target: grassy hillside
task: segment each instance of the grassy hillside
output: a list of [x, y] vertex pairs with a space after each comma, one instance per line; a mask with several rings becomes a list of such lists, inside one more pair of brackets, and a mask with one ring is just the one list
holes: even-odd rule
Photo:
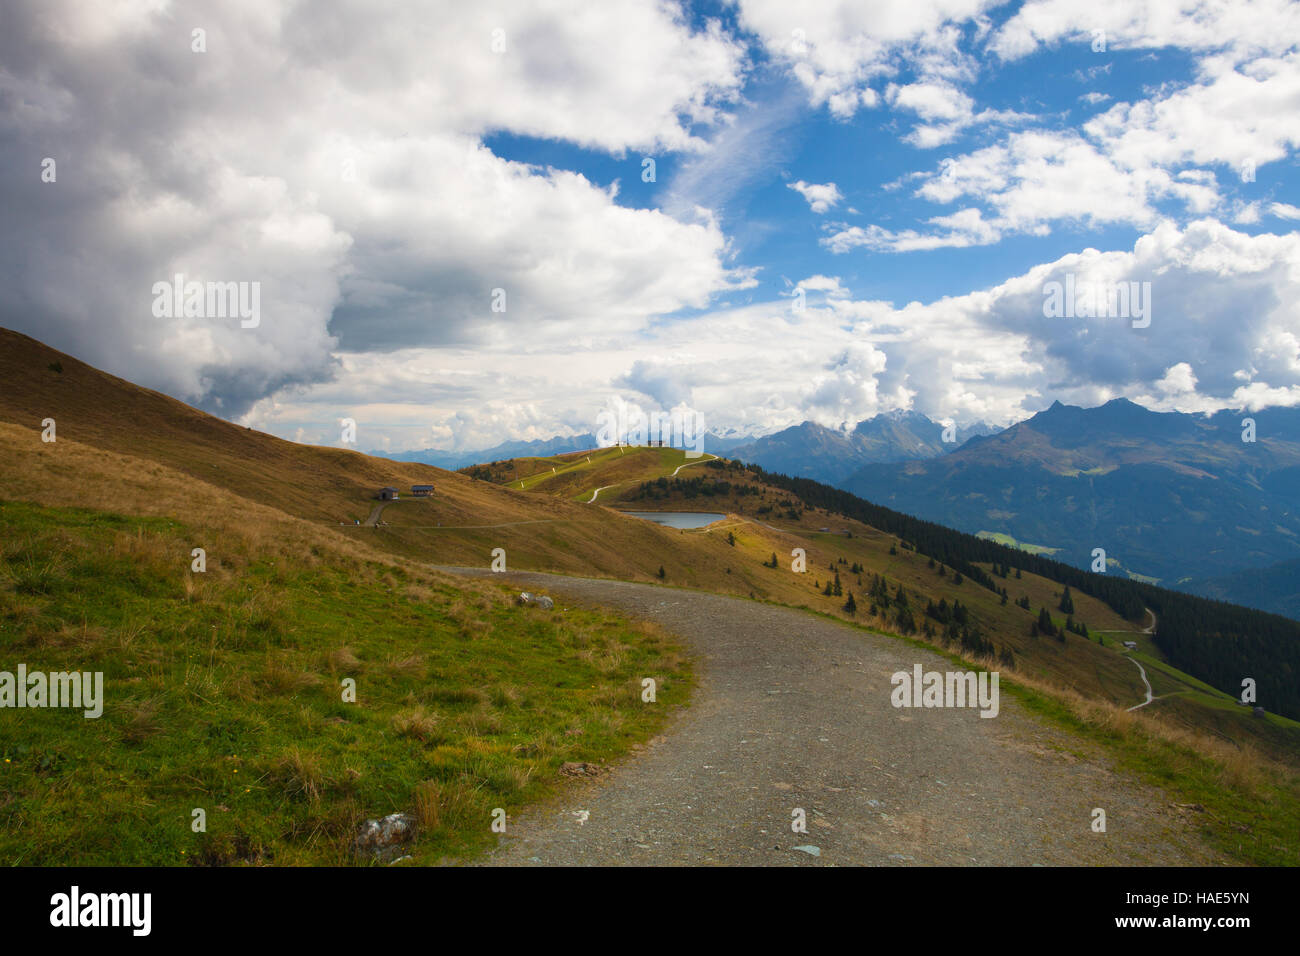
[[[513, 605], [501, 591], [319, 549], [304, 554], [263, 541], [251, 553], [208, 529], [165, 519], [0, 502], [0, 626], [7, 665], [21, 660], [32, 670], [103, 671], [106, 703], [99, 720], [61, 709], [27, 710], [0, 723], [0, 859], [9, 864], [104, 864], [347, 863], [351, 839], [362, 819], [405, 810], [419, 819], [422, 834], [410, 853], [419, 863], [486, 845], [493, 808], [508, 812], [556, 788], [561, 761], [608, 761], [654, 731], [688, 687], [681, 660], [662, 636], [604, 613], [570, 610], [554, 614]], [[196, 539], [214, 546], [206, 574], [189, 572], [189, 549]], [[656, 708], [640, 703], [640, 679], [654, 675], [660, 687]], [[207, 812], [207, 832], [191, 831], [194, 808]], [[343, 679], [356, 681], [356, 703], [343, 701]]]
[[[507, 588], [444, 575], [394, 553], [382, 529], [338, 525], [335, 512], [367, 514], [371, 484], [426, 479], [430, 470], [327, 449], [304, 448], [229, 426], [25, 341], [5, 337], [0, 362], [0, 670], [103, 672], [105, 709], [97, 720], [63, 708], [6, 711], [0, 729], [0, 860], [10, 864], [362, 863], [349, 846], [361, 820], [404, 811], [416, 816], [420, 831], [409, 852], [416, 863], [463, 855], [491, 842], [491, 810], [510, 813], [560, 787], [563, 761], [606, 763], [653, 734], [689, 691], [690, 669], [674, 641], [650, 627], [603, 611], [517, 607]], [[455, 506], [482, 521], [473, 504], [480, 495], [487, 517], [518, 518], [517, 495], [440, 471], [433, 480], [460, 490]], [[658, 680], [657, 704], [642, 704], [640, 681], [648, 675]], [[42, 417], [58, 419], [57, 442], [40, 441]], [[191, 570], [193, 548], [206, 551], [206, 571]], [[195, 808], [206, 811], [206, 833], [191, 828]], [[343, 700], [343, 680], [356, 681], [356, 702]], [[321, 483], [318, 497], [300, 477], [306, 470]]]
[[[1297, 761], [1300, 726], [1273, 714], [1261, 719], [1169, 664], [1158, 646], [1098, 596], [1073, 590], [1074, 616], [1091, 634], [1033, 635], [1043, 610], [1059, 628], [1063, 585], [1029, 568], [1053, 566], [1026, 554], [1019, 572], [988, 561], [945, 567], [902, 537], [814, 504], [760, 470], [721, 460], [687, 462], [680, 450], [617, 448], [486, 466], [463, 474], [289, 443], [234, 426], [89, 368], [19, 335], [0, 333], [0, 648], [33, 669], [104, 669], [119, 706], [96, 722], [55, 711], [25, 712], [23, 732], [0, 728], [6, 775], [0, 785], [1, 859], [57, 862], [92, 846], [95, 860], [129, 859], [147, 841], [108, 829], [98, 814], [78, 813], [93, 792], [166, 853], [206, 862], [342, 860], [357, 820], [409, 808], [424, 822], [416, 860], [469, 851], [490, 838], [484, 811], [517, 806], [554, 788], [561, 760], [609, 760], [649, 734], [689, 686], [689, 669], [665, 637], [610, 614], [570, 611], [550, 616], [512, 606], [503, 589], [439, 575], [430, 565], [488, 566], [494, 548], [506, 550], [507, 566], [695, 588], [801, 607], [995, 666], [1048, 713], [1101, 714], [1099, 728], [1143, 727], [1115, 738], [1144, 768], [1194, 767], [1198, 800], [1227, 808], [1267, 793], [1294, 809], [1294, 778], [1274, 767], [1268, 786], [1239, 784], [1240, 767]], [[620, 509], [714, 511], [728, 518], [700, 530], [674, 530], [618, 513]], [[1289, 811], [1261, 821], [1246, 858], [1272, 861], [1276, 825], [1297, 818]], [[400, 498], [373, 514], [375, 488], [434, 483], [433, 498]], [[1159, 699], [1130, 718], [1117, 716], [1144, 698], [1134, 658], [1145, 665]], [[646, 710], [634, 691], [648, 672], [661, 677], [660, 709]], [[189, 810], [211, 804], [208, 835], [190, 833]], [[358, 680], [359, 702], [344, 705], [337, 690], [344, 676]], [[208, 550], [208, 572], [188, 571], [193, 547]], [[58, 420], [58, 442], [40, 441], [41, 418]], [[791, 569], [795, 548], [805, 554], [806, 571]], [[1132, 656], [1119, 649], [1127, 638], [1141, 643]]]
[[691, 458], [681, 449], [616, 446], [546, 458], [520, 458], [461, 469], [465, 474], [520, 490], [527, 490], [588, 503], [593, 502], [606, 503], [622, 488], [631, 483], [658, 478], [714, 459], [712, 455]]

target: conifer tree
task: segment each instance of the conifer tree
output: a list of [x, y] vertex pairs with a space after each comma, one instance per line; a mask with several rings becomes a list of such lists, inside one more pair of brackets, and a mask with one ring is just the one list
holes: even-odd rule
[[1051, 636], [1056, 632], [1050, 615], [1046, 607], [1042, 607], [1038, 619], [1038, 628], [1041, 632]]

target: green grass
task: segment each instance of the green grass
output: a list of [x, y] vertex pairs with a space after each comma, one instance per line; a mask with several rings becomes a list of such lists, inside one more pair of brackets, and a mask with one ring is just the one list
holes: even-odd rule
[[[574, 473], [593, 471], [619, 457], [620, 453], [617, 447], [584, 453], [566, 458], [561, 457], [534, 460], [522, 459], [522, 461], [540, 469], [526, 478], [512, 482], [509, 486], [518, 490], [534, 490], [537, 486], [551, 481], [557, 477]], [[542, 468], [542, 462], [549, 462], [554, 471]]]
[[[608, 762], [654, 733], [690, 692], [690, 669], [677, 647], [657, 631], [601, 610], [516, 608], [502, 589], [329, 553], [230, 555], [208, 540], [208, 572], [190, 573], [190, 550], [206, 536], [176, 522], [0, 502], [0, 669], [103, 671], [104, 716], [87, 720], [80, 710], [32, 709], [5, 711], [0, 727], [0, 862], [11, 865], [332, 864], [354, 862], [348, 846], [361, 820], [401, 811], [416, 814], [422, 827], [410, 852], [417, 863], [464, 856], [492, 844], [491, 810], [501, 806], [509, 815], [556, 790], [562, 761]], [[658, 703], [641, 703], [640, 680], [657, 678]], [[207, 833], [191, 831], [192, 809], [207, 811]], [[357, 703], [342, 701], [343, 679], [355, 679]]]
[[985, 531], [981, 531], [976, 534], [976, 537], [1019, 549], [1028, 553], [1036, 555], [1040, 554], [1051, 555], [1057, 553], [1061, 549], [1046, 546], [1020, 542], [1012, 536], [1004, 533]]
[[1014, 678], [1001, 684], [1031, 711], [1076, 734], [1101, 744], [1121, 769], [1164, 790], [1179, 803], [1200, 806], [1204, 810], [1190, 814], [1198, 823], [1196, 830], [1211, 845], [1239, 863], [1267, 866], [1300, 866], [1300, 849], [1294, 836], [1300, 832], [1300, 785], [1294, 775], [1285, 775], [1260, 767], [1259, 781], [1250, 785], [1235, 785], [1224, 780], [1232, 773], [1224, 763], [1186, 746], [1141, 731], [1123, 730], [1083, 719], [1062, 700], [1014, 683]]
[[618, 488], [672, 474], [680, 466], [709, 460], [717, 456], [707, 455], [700, 458], [688, 458], [683, 450], [666, 447], [660, 448], [613, 446], [603, 449], [548, 458], [523, 458], [511, 460], [509, 468], [486, 466], [480, 473], [514, 490], [555, 494], [575, 502], [587, 503], [596, 489], [605, 485], [608, 493], [602, 494], [601, 499], [610, 499]]

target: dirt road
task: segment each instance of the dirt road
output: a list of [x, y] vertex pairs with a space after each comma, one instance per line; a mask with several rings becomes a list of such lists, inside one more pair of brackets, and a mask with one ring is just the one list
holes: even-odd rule
[[[500, 846], [482, 862], [501, 865], [570, 864], [924, 865], [1205, 864], [1221, 862], [1169, 807], [1170, 797], [1117, 774], [1097, 748], [1038, 721], [1003, 692], [997, 718], [981, 718], [975, 709], [904, 709], [891, 706], [891, 675], [920, 663], [925, 670], [949, 671], [955, 666], [928, 651], [796, 611], [704, 593], [662, 587], [527, 573], [499, 576], [529, 590], [544, 589], [557, 599], [556, 614], [568, 603], [600, 604], [653, 620], [684, 637], [700, 659], [700, 685], [693, 701], [659, 738], [598, 780], [578, 784], [557, 801], [511, 819]], [[1106, 833], [1092, 831], [1094, 807], [1106, 811]], [[807, 816], [807, 833], [791, 830], [796, 809]]]

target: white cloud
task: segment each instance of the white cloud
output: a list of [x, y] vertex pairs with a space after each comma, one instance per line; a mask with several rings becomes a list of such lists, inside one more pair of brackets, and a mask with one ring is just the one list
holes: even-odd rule
[[1237, 171], [1247, 162], [1256, 168], [1280, 159], [1300, 145], [1300, 52], [1274, 58], [1259, 58], [1239, 68], [1221, 59], [1204, 64], [1201, 80], [1180, 90], [1134, 103], [1120, 103], [1086, 123], [1087, 134], [1123, 167], [1137, 169], [1154, 166], [1168, 167], [1186, 163], [1199, 165], [1224, 164]]
[[[0, 46], [0, 96], [22, 107], [0, 116], [0, 148], [6, 161], [53, 154], [59, 163], [57, 183], [10, 176], [0, 186], [12, 254], [0, 263], [0, 324], [23, 329], [119, 374], [230, 415], [282, 387], [326, 379], [340, 371], [335, 354], [548, 335], [589, 341], [642, 326], [659, 313], [706, 305], [712, 295], [750, 283], [748, 273], [725, 265], [727, 241], [716, 223], [619, 206], [612, 191], [574, 173], [510, 163], [480, 145], [495, 130], [562, 140], [627, 158], [630, 176], [640, 173], [640, 151], [704, 151], [710, 124], [719, 125], [737, 98], [744, 69], [742, 45], [714, 24], [693, 31], [677, 5], [635, 2], [476, 5], [343, 0], [309, 6], [272, 0], [109, 6], [54, 0], [10, 8]], [[202, 318], [162, 322], [150, 316], [151, 285], [180, 271], [193, 278], [261, 283], [263, 319], [256, 330]], [[190, 22], [207, 30], [207, 52], [190, 51]], [[506, 312], [491, 311], [495, 288], [506, 292]], [[505, 49], [492, 52], [495, 30]]]
[[978, 201], [989, 207], [981, 219], [989, 229], [893, 233], [871, 227], [833, 240], [836, 251], [855, 245], [904, 250], [994, 242], [1007, 234], [1045, 232], [1054, 221], [1078, 222], [1093, 226], [1122, 223], [1148, 229], [1167, 214], [1162, 205], [1173, 202], [1193, 217], [1219, 211], [1227, 202], [1211, 165], [1228, 166], [1233, 176], [1291, 154], [1300, 144], [1300, 53], [1206, 75], [1205, 81], [1134, 104], [1120, 103], [1084, 124], [1083, 132], [1035, 130], [1009, 133], [1000, 143], [944, 161], [939, 171], [925, 178], [916, 195], [935, 202]]
[[979, 209], [968, 208], [947, 216], [932, 217], [927, 223], [938, 228], [934, 232], [924, 233], [913, 230], [890, 231], [878, 226], [844, 228], [822, 240], [822, 244], [834, 253], [841, 254], [860, 246], [878, 251], [905, 252], [951, 247], [956, 248], [987, 244], [995, 241], [1001, 236], [997, 228], [984, 220]]
[[1194, 392], [1197, 383], [1197, 379], [1190, 365], [1186, 362], [1180, 362], [1168, 368], [1165, 374], [1155, 383], [1155, 387], [1162, 392], [1173, 395], [1180, 395]]
[[809, 204], [812, 211], [822, 215], [844, 198], [835, 183], [815, 184], [800, 180], [794, 183], [788, 184], [788, 188], [798, 192]]
[[[937, 203], [967, 202], [955, 214], [979, 217], [980, 229], [951, 228], [941, 216], [929, 220], [932, 229], [891, 229], [876, 225], [843, 230], [826, 241], [835, 252], [856, 246], [900, 251], [992, 243], [1009, 234], [1045, 234], [1057, 221], [1096, 226], [1122, 223], [1146, 230], [1168, 214], [1198, 217], [1216, 213], [1246, 224], [1259, 214], [1256, 208], [1224, 194], [1232, 180], [1253, 181], [1257, 169], [1295, 154], [1300, 147], [1300, 52], [1295, 51], [1297, 32], [1279, 33], [1243, 10], [1210, 3], [1079, 3], [1072, 0], [1029, 2], [991, 40], [993, 48], [1011, 60], [1027, 55], [1040, 45], [1091, 38], [1092, 29], [1104, 28], [1117, 49], [1180, 45], [1198, 54], [1193, 82], [1163, 84], [1145, 99], [1116, 103], [1078, 129], [1038, 129], [1009, 133], [991, 146], [943, 160], [937, 171], [923, 177], [916, 195]], [[891, 104], [916, 112], [925, 122], [904, 139], [921, 148], [949, 142], [967, 125], [987, 119], [1026, 121], [1025, 115], [979, 113], [968, 95], [953, 84], [930, 80], [886, 89]], [[1256, 10], [1262, 16], [1275, 8], [1300, 27], [1300, 4], [1281, 7], [1269, 0]], [[1092, 105], [1110, 99], [1109, 95], [1093, 91], [1079, 98]]]
[[[443, 349], [405, 356], [393, 367], [378, 356], [344, 356], [346, 371], [337, 382], [300, 393], [253, 421], [289, 431], [295, 420], [323, 421], [344, 411], [348, 392], [364, 398], [381, 378], [394, 402], [404, 401], [408, 420], [452, 429], [459, 447], [486, 447], [504, 438], [590, 431], [609, 393], [665, 409], [682, 399], [701, 411], [711, 427], [766, 431], [810, 419], [831, 427], [897, 408], [914, 408], [938, 420], [1013, 422], [1055, 399], [1088, 406], [1122, 395], [1152, 406], [1191, 412], [1300, 402], [1300, 234], [1249, 236], [1207, 219], [1182, 228], [1163, 223], [1125, 251], [1087, 249], [1035, 267], [986, 290], [903, 305], [831, 295], [795, 313], [788, 298], [671, 320], [639, 336], [582, 349], [544, 338], [471, 350]], [[1151, 326], [1135, 330], [1131, 318], [1066, 319], [1044, 317], [1045, 285], [1071, 274], [1083, 283], [1151, 282]], [[840, 280], [814, 275], [798, 284], [831, 293]], [[405, 370], [399, 382], [387, 383], [395, 367]]]
[[1254, 0], [1242, 3], [1224, 3], [1217, 0], [1029, 0], [993, 34], [988, 46], [1004, 60], [1020, 59], [1043, 47], [1070, 41], [1091, 47], [1095, 30], [1105, 30], [1106, 51], [1174, 47], [1197, 51], [1230, 51], [1237, 57], [1247, 57], [1260, 52], [1277, 53], [1289, 49], [1300, 34], [1300, 10], [1288, 0]]
[[842, 285], [839, 278], [817, 274], [806, 278], [796, 283], [796, 287], [811, 291], [823, 291], [835, 295], [843, 295], [847, 292]]
[[899, 58], [904, 54], [924, 75], [952, 79], [974, 73], [971, 58], [957, 49], [959, 33], [954, 27], [997, 5], [1000, 0], [878, 0], [869, 4], [851, 0], [835, 0], [814, 4], [791, 4], [782, 0], [737, 0], [741, 24], [757, 35], [769, 54], [788, 67], [804, 87], [813, 106], [825, 106], [840, 119], [850, 119], [860, 106], [874, 106], [877, 97], [870, 83], [895, 72]]
[[1232, 219], [1234, 223], [1245, 225], [1258, 223], [1261, 219], [1260, 203], [1257, 201], [1247, 203], [1238, 202], [1234, 204]]

